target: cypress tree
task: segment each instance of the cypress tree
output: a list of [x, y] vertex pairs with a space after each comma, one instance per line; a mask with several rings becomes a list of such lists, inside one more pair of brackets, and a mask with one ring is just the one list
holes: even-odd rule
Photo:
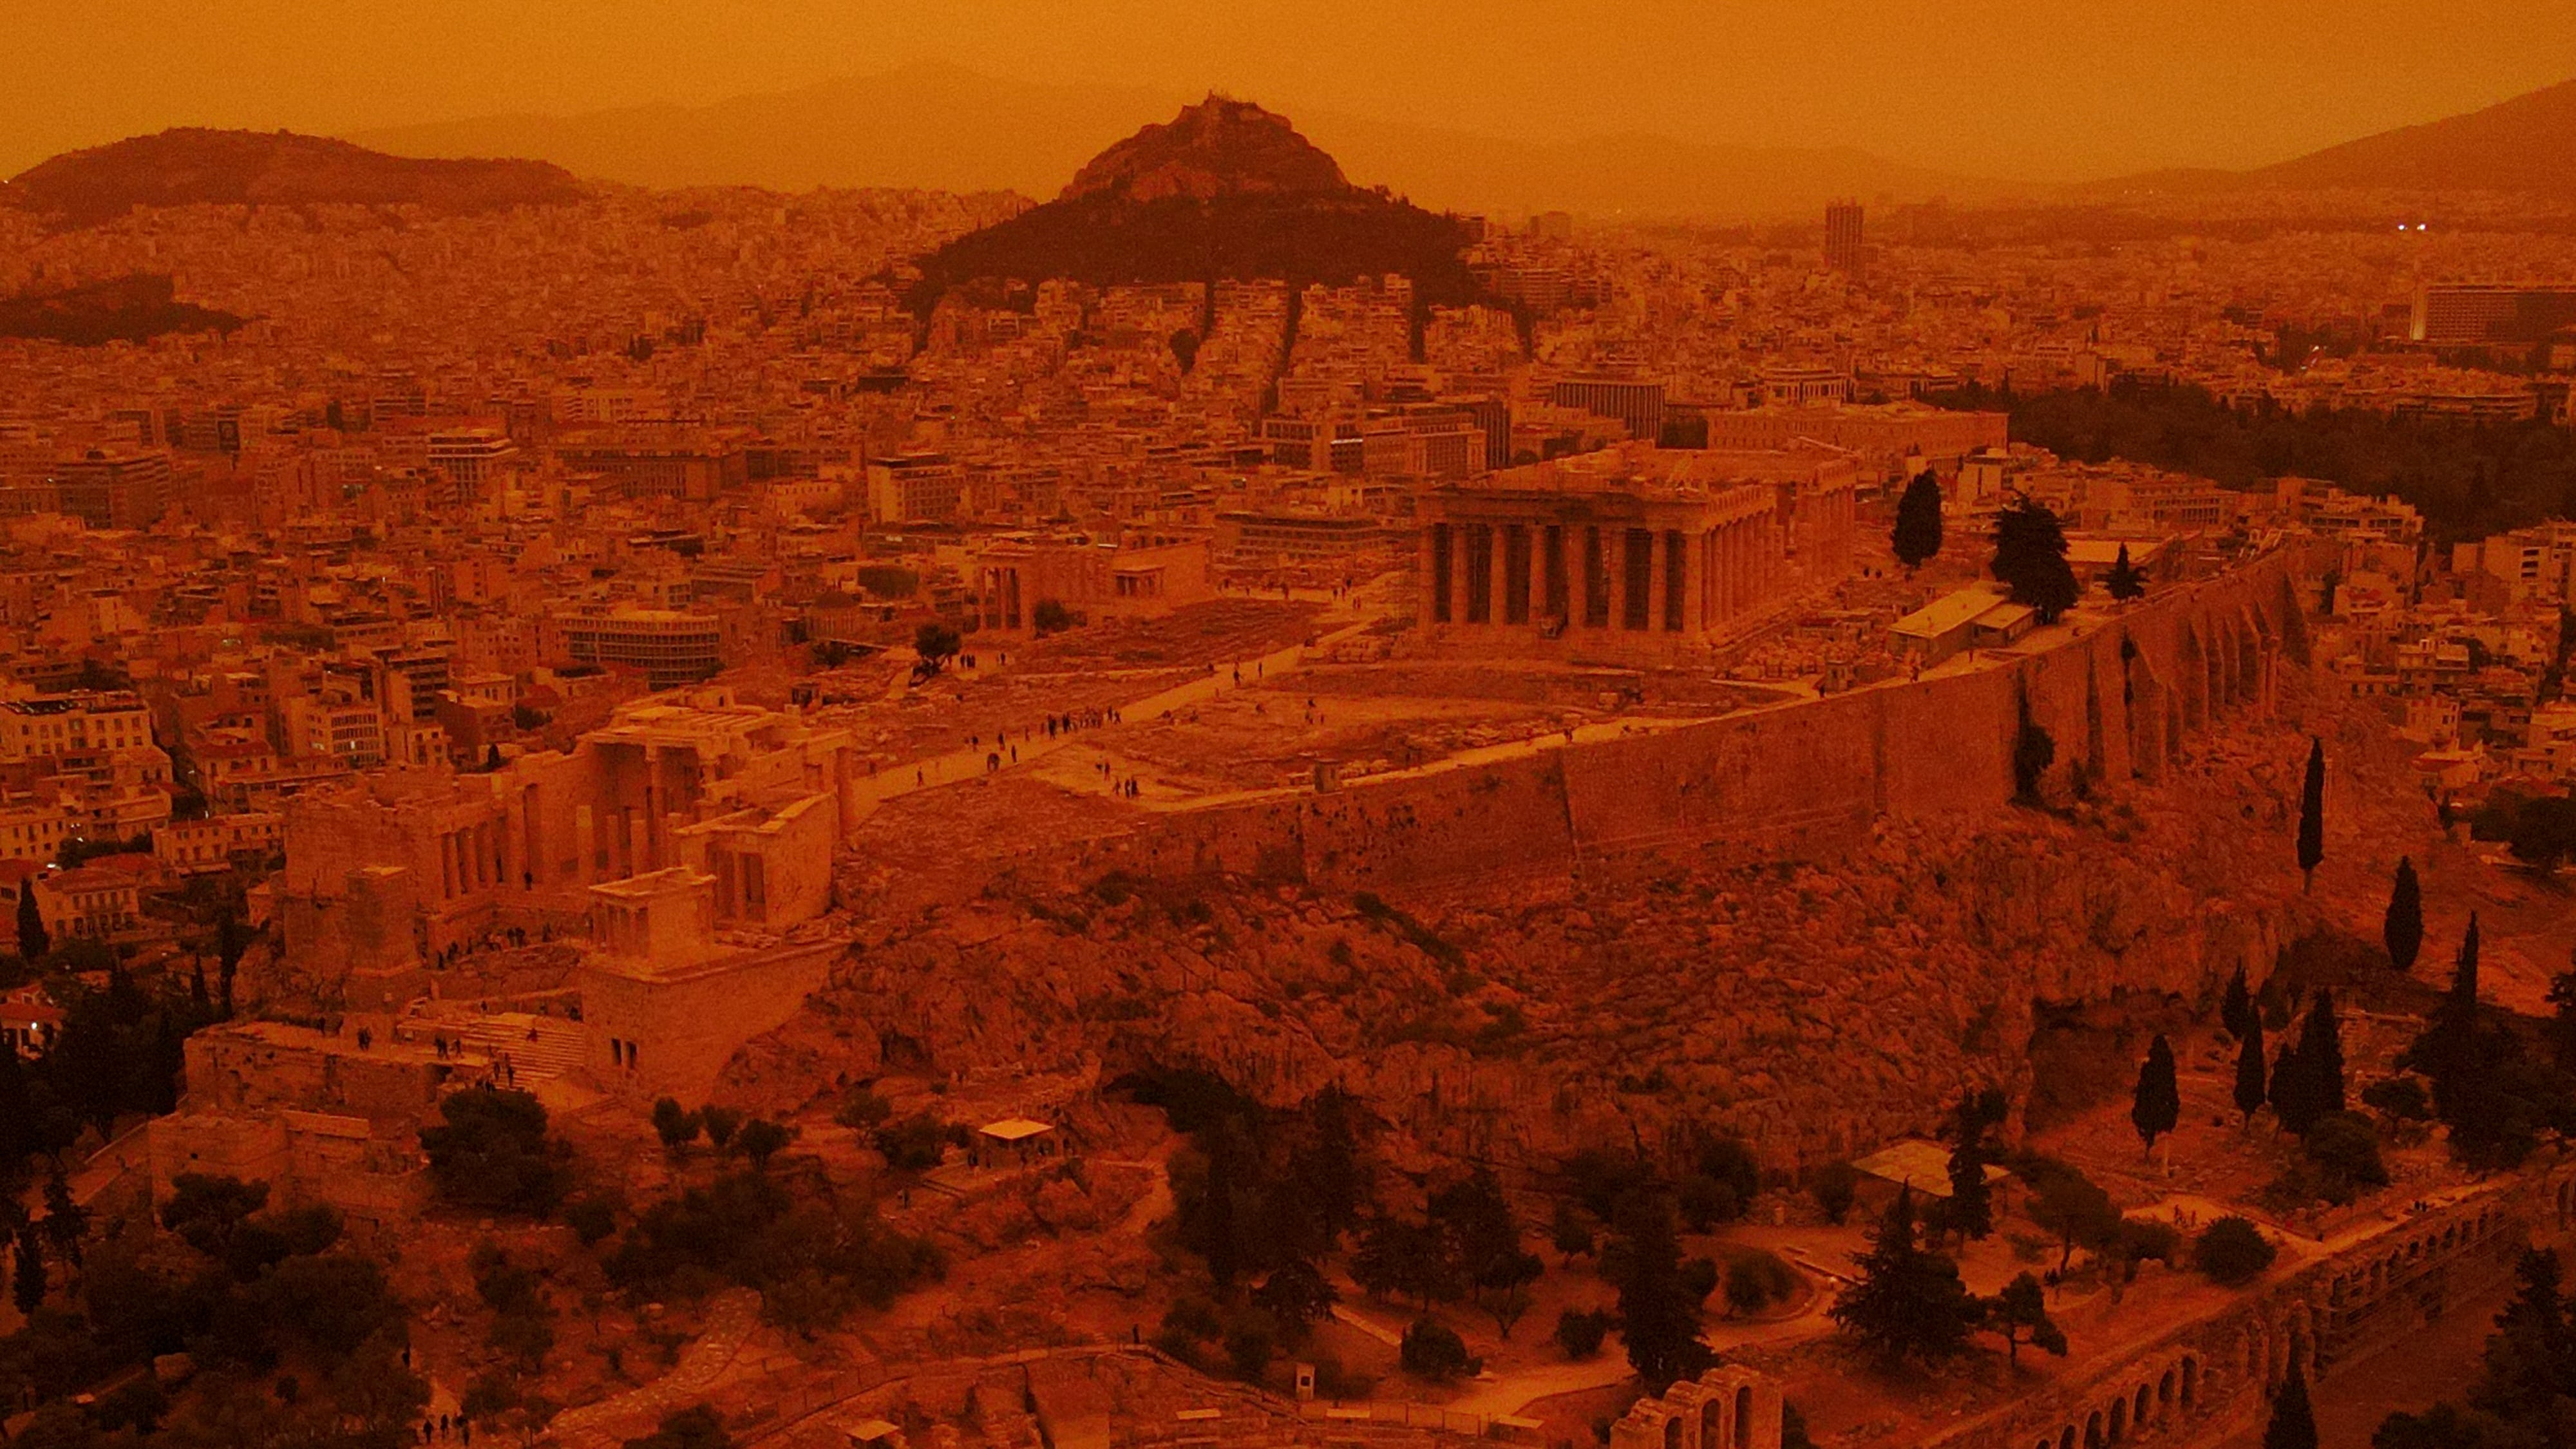
[[2231, 1036], [2241, 1039], [2250, 1034], [2257, 1019], [2248, 985], [2244, 966], [2240, 963], [2229, 980], [2221, 1003], [2221, 1023]]
[[1952, 1193], [1939, 1225], [1957, 1231], [1963, 1239], [1984, 1239], [1993, 1233], [1992, 1197], [1985, 1170], [1992, 1154], [1984, 1139], [1990, 1122], [1976, 1094], [1964, 1095], [1956, 1110], [1957, 1142], [1947, 1164]]
[[2348, 1105], [2344, 1055], [2340, 1040], [2339, 1021], [2331, 991], [2319, 988], [2303, 1028], [2300, 1045], [2320, 1116], [2343, 1113]]
[[2383, 940], [2396, 971], [2409, 973], [2419, 954], [2423, 936], [2420, 885], [2410, 857], [2402, 857], [2396, 868], [2391, 895], [2383, 923]]
[[2142, 596], [2145, 591], [2143, 576], [2133, 567], [2125, 541], [2119, 546], [2114, 563], [2106, 578], [2106, 589], [2112, 598], [2124, 602]]
[[1928, 466], [1911, 480], [1898, 503], [1891, 544], [1898, 558], [1910, 571], [1940, 552], [1943, 545], [1943, 498], [1935, 472]]
[[2312, 888], [2314, 870], [2321, 863], [2323, 850], [2323, 826], [2322, 819], [2325, 773], [2321, 738], [2312, 737], [2312, 749], [2305, 768], [2297, 833], [2297, 861], [2303, 872], [2303, 890]]
[[2158, 1137], [2173, 1130], [2179, 1123], [2180, 1105], [2175, 1060], [2167, 1038], [2159, 1033], [2153, 1040], [2140, 1070], [2134, 1093], [2131, 1119], [2148, 1150], [2152, 1151]]
[[21, 960], [31, 965], [47, 954], [50, 942], [36, 897], [34, 876], [21, 879], [17, 912], [17, 932]]
[[2249, 1016], [2249, 1030], [2242, 1036], [2234, 1090], [2234, 1101], [2247, 1121], [2267, 1101], [2266, 1062], [2259, 1016]]
[[47, 1287], [45, 1264], [39, 1229], [33, 1220], [20, 1226], [15, 1245], [15, 1275], [12, 1287], [14, 1303], [23, 1317], [33, 1315], [45, 1298]]
[[2263, 1449], [2318, 1449], [2319, 1442], [2311, 1403], [2302, 1371], [2294, 1361], [2279, 1395], [2275, 1400], [2263, 1439]]
[[2399, 1063], [2423, 1073], [2431, 1082], [2438, 1116], [2451, 1122], [2467, 1094], [2468, 1080], [2478, 1069], [2478, 966], [2480, 934], [2476, 912], [2472, 912], [2457, 955], [2453, 980], [2424, 1031]]
[[2314, 1124], [2319, 1112], [2313, 1062], [2306, 1053], [2305, 1036], [2283, 1048], [2273, 1064], [2269, 1085], [2269, 1098], [2279, 1123], [2294, 1134], [2304, 1137]]

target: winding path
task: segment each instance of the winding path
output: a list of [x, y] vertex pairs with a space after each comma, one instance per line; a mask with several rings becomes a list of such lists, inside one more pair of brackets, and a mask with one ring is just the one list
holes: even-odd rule
[[698, 1402], [735, 1359], [747, 1337], [756, 1329], [761, 1298], [756, 1291], [735, 1287], [713, 1298], [705, 1330], [683, 1350], [674, 1368], [659, 1379], [618, 1396], [562, 1412], [546, 1426], [547, 1440], [570, 1449], [616, 1449], [625, 1439], [651, 1432], [666, 1415]]

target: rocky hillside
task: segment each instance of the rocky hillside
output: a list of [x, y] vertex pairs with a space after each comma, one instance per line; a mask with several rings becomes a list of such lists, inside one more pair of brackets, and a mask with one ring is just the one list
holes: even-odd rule
[[2290, 845], [2305, 732], [2289, 722], [2258, 723], [2210, 738], [2172, 782], [1974, 820], [1881, 827], [1844, 857], [1737, 867], [1672, 856], [1588, 866], [1569, 893], [1531, 895], [1523, 882], [1398, 901], [1321, 895], [1295, 882], [1051, 881], [1029, 856], [977, 865], [962, 845], [973, 824], [929, 825], [930, 812], [982, 811], [996, 838], [1024, 839], [1033, 801], [995, 789], [881, 811], [845, 872], [841, 896], [878, 925], [805, 1017], [736, 1059], [735, 1089], [778, 1104], [883, 1072], [1048, 1069], [1096, 1058], [1110, 1075], [1147, 1065], [1204, 1064], [1271, 1101], [1293, 1101], [1336, 1081], [1368, 1097], [1418, 1152], [1540, 1162], [1583, 1142], [1657, 1140], [1695, 1121], [1745, 1133], [1775, 1165], [1820, 1160], [1928, 1128], [1962, 1087], [1993, 1081], [2030, 1100], [2034, 1043], [2079, 1017], [2088, 1031], [2207, 1002], [2239, 963], [2259, 981], [2288, 942], [2312, 929], [2374, 927], [2388, 868], [2399, 849], [2421, 852], [2433, 825], [2423, 801], [2361, 782], [2404, 777], [2375, 721], [2317, 714], [2338, 767], [2330, 799], [2329, 863], [2313, 896], [2302, 892]]
[[1108, 148], [1082, 167], [1062, 193], [1064, 200], [1103, 194], [1141, 203], [1174, 196], [1202, 198], [1265, 192], [1331, 194], [1348, 190], [1348, 183], [1334, 160], [1297, 133], [1287, 118], [1252, 104], [1214, 97], [1185, 109], [1170, 123], [1150, 125]]
[[338, 140], [296, 134], [181, 128], [52, 157], [0, 186], [0, 203], [55, 216], [74, 224], [89, 224], [122, 215], [133, 207], [170, 207], [197, 204], [415, 204], [447, 211], [467, 212], [576, 201], [582, 193], [572, 174], [548, 163], [518, 160], [423, 160], [385, 155]]
[[952, 242], [923, 260], [915, 302], [925, 306], [957, 285], [989, 277], [1034, 281], [1063, 276], [1099, 285], [1271, 277], [1300, 282], [1338, 282], [1393, 272], [1409, 276], [1425, 301], [1466, 301], [1477, 292], [1462, 255], [1470, 239], [1464, 225], [1383, 193], [1349, 186], [1333, 159], [1303, 139], [1284, 118], [1252, 105], [1213, 98], [1112, 145], [1082, 167], [1061, 197]]

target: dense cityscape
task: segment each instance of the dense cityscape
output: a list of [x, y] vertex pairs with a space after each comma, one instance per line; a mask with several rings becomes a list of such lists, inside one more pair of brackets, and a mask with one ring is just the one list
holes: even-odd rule
[[1000, 189], [641, 187], [527, 159], [414, 158], [287, 132], [178, 128], [61, 154], [0, 185], [0, 912], [0, 1440], [45, 1449], [521, 1443], [584, 1449], [1113, 1449], [1517, 1443], [1545, 1449], [2101, 1449], [2117, 1445], [2507, 1449], [2576, 1443], [2576, 1343], [2556, 1256], [2576, 1221], [2576, 434], [2576, 195], [2561, 159], [2539, 182], [2384, 180], [2139, 180], [1967, 201], [1889, 192], [1740, 217], [1417, 207], [1251, 100], [1212, 94], [1109, 145], [1042, 200]]

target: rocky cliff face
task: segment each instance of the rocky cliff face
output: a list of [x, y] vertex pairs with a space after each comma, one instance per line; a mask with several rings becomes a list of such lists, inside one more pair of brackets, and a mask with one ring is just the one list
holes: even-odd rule
[[1200, 198], [1267, 192], [1336, 193], [1349, 186], [1335, 161], [1296, 132], [1287, 118], [1252, 104], [1214, 97], [1182, 110], [1172, 122], [1148, 126], [1108, 148], [1082, 167], [1061, 195], [1064, 200], [1103, 194], [1141, 203], [1173, 196]]
[[[2315, 706], [2300, 720], [2247, 721], [2208, 736], [2168, 781], [1980, 817], [1884, 825], [1835, 858], [1727, 865], [1678, 850], [1586, 864], [1568, 887], [1464, 883], [1413, 900], [1325, 895], [1297, 883], [1047, 880], [1033, 865], [950, 867], [931, 895], [912, 864], [882, 856], [851, 862], [841, 889], [878, 924], [801, 1019], [735, 1060], [735, 1089], [775, 1099], [883, 1071], [1045, 1070], [1096, 1058], [1109, 1074], [1152, 1063], [1206, 1065], [1264, 1098], [1285, 1103], [1337, 1082], [1367, 1097], [1416, 1151], [1537, 1162], [1584, 1143], [1658, 1139], [1696, 1121], [1743, 1133], [1777, 1166], [1824, 1159], [1928, 1128], [1963, 1087], [1995, 1082], [2028, 1099], [2034, 1031], [2059, 1007], [2208, 1001], [2240, 963], [2259, 982], [2287, 941], [2316, 928], [2374, 929], [2389, 862], [2431, 834], [2430, 808], [2386, 784], [2405, 775], [2376, 721]], [[2303, 893], [2290, 846], [2307, 728], [2325, 731], [2334, 771], [2327, 866], [2315, 894]]]

